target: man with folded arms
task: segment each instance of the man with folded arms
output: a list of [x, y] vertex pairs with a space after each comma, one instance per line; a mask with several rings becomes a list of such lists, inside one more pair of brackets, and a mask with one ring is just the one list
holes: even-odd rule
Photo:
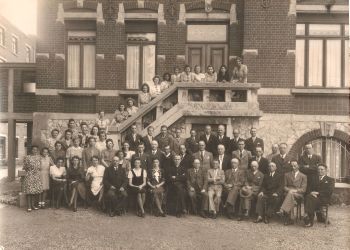
[[207, 188], [208, 184], [207, 173], [206, 169], [200, 168], [200, 163], [199, 159], [195, 159], [193, 162], [193, 168], [188, 169], [187, 172], [187, 186], [188, 192], [191, 202], [192, 208], [195, 214], [197, 214], [198, 210], [197, 206], [198, 204], [198, 200], [200, 200], [201, 204], [199, 213], [201, 217], [206, 218], [206, 214], [208, 211], [208, 197]]
[[209, 212], [212, 218], [215, 219], [217, 218], [217, 212], [219, 211], [220, 201], [221, 203], [222, 187], [225, 182], [225, 176], [224, 171], [219, 169], [219, 160], [215, 159], [212, 164], [214, 164], [212, 168], [208, 170], [208, 185], [209, 207]]
[[285, 216], [284, 225], [288, 225], [292, 224], [291, 216], [291, 212], [294, 208], [294, 204], [299, 200], [302, 199], [307, 187], [307, 178], [304, 174], [299, 171], [299, 166], [296, 160], [292, 160], [291, 165], [293, 169], [292, 172], [285, 173], [284, 180], [284, 185], [285, 197], [279, 212], [277, 214]]
[[257, 223], [264, 221], [265, 224], [269, 224], [269, 220], [275, 212], [280, 203], [281, 197], [283, 193], [284, 179], [283, 177], [277, 170], [276, 164], [272, 161], [269, 166], [270, 173], [264, 177], [261, 191], [258, 195], [256, 210], [258, 217], [254, 222]]

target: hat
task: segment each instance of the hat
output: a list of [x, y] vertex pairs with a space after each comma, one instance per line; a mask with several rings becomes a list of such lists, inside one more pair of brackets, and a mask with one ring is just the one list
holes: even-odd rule
[[240, 191], [240, 196], [244, 198], [250, 197], [253, 193], [252, 187], [250, 186], [243, 186]]

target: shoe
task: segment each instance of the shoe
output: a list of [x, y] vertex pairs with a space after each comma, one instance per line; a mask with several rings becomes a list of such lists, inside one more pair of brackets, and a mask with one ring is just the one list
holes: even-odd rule
[[32, 209], [34, 210], [38, 210], [40, 208], [33, 206]]
[[269, 218], [267, 217], [265, 217], [264, 222], [265, 224], [269, 224]]
[[166, 217], [166, 215], [163, 211], [162, 213], [160, 213], [161, 218], [162, 217]]
[[145, 213], [143, 212], [141, 212], [141, 217], [144, 218], [145, 218]]
[[212, 219], [217, 219], [217, 213], [213, 213]]
[[31, 212], [32, 210], [33, 209], [29, 208], [28, 207], [27, 212]]
[[77, 212], [77, 208], [73, 208], [73, 212]]
[[284, 223], [285, 226], [291, 225], [295, 223], [290, 219], [287, 219]]
[[207, 216], [204, 211], [202, 211], [199, 213], [202, 218], [207, 218]]
[[176, 216], [177, 218], [181, 218], [181, 214], [179, 213], [177, 213]]
[[237, 220], [238, 221], [242, 221], [243, 219], [240, 215]]
[[284, 216], [284, 211], [279, 211], [275, 213], [277, 214], [275, 215], [278, 215], [280, 217]]
[[253, 222], [255, 223], [259, 223], [263, 222], [263, 220], [261, 216], [260, 216]]
[[41, 207], [43, 209], [47, 208], [46, 207], [46, 206], [45, 202], [42, 202]]
[[314, 225], [311, 223], [307, 223], [309, 224], [305, 224], [305, 227], [312, 227]]
[[111, 209], [109, 211], [109, 215], [110, 217], [114, 217], [115, 215], [114, 211]]
[[230, 213], [228, 215], [228, 219], [233, 220], [234, 218], [234, 214]]

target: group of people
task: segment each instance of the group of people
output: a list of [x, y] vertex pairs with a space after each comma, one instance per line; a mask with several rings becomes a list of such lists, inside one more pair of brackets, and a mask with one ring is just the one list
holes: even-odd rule
[[[315, 212], [319, 221], [323, 221], [324, 217], [319, 211], [320, 206], [329, 204], [334, 187], [334, 179], [327, 175], [327, 166], [323, 164], [320, 156], [313, 153], [312, 144], [305, 145], [304, 152], [299, 159], [290, 159], [287, 153], [287, 143], [273, 144], [271, 154], [264, 156], [264, 140], [257, 137], [257, 129], [253, 127], [250, 131], [251, 137], [243, 140], [238, 129], [233, 129], [233, 138], [226, 136], [225, 126], [219, 125], [215, 134], [210, 125], [206, 125], [203, 134], [198, 135], [196, 130], [192, 129], [189, 138], [183, 138], [181, 129], [177, 128], [174, 134], [170, 133], [167, 126], [163, 125], [160, 134], [155, 136], [153, 127], [149, 126], [145, 137], [137, 133], [136, 125], [131, 126], [130, 133], [125, 136], [120, 150], [114, 149], [114, 143], [107, 135], [105, 129], [96, 123], [89, 134], [87, 124], [82, 121], [79, 132], [71, 119], [62, 139], [58, 139], [59, 130], [53, 129], [51, 138], [41, 150], [41, 156], [37, 146], [32, 146], [32, 154], [25, 157], [23, 168], [27, 173], [24, 179], [24, 190], [27, 195], [28, 211], [44, 208], [48, 190], [53, 189], [51, 200], [58, 208], [62, 200], [76, 211], [79, 196], [86, 206], [94, 202], [100, 206], [104, 204], [110, 216], [122, 215], [130, 205], [131, 200], [136, 207], [136, 214], [141, 217], [145, 217], [145, 202], [148, 201], [155, 215], [164, 217], [169, 212], [180, 218], [190, 212], [205, 218], [209, 217], [215, 219], [220, 214], [226, 214], [228, 218], [241, 220], [254, 217], [254, 223], [269, 223], [270, 218], [275, 215], [283, 216], [285, 225], [293, 224], [293, 212], [296, 204], [304, 202], [304, 220], [307, 227], [313, 226]], [[33, 197], [39, 195], [38, 206]]]
[[[173, 74], [168, 73], [164, 73], [162, 77], [156, 74], [153, 78], [153, 84], [142, 83], [141, 91], [138, 97], [138, 106], [133, 98], [128, 98], [126, 101], [126, 105], [123, 103], [120, 104], [114, 114], [113, 119], [111, 122], [103, 116], [100, 119], [106, 123], [106, 126], [114, 126], [118, 127], [121, 123], [137, 112], [141, 108], [149, 103], [153, 99], [169, 88], [170, 86], [176, 82], [189, 82], [198, 83], [203, 82], [207, 83], [220, 82], [218, 83], [232, 82], [247, 83], [247, 77], [248, 71], [247, 66], [243, 64], [241, 58], [237, 57], [235, 66], [231, 73], [226, 65], [222, 65], [217, 73], [212, 65], [208, 65], [205, 73], [203, 73], [199, 65], [195, 65], [193, 69], [188, 65], [185, 65], [182, 72], [178, 67], [175, 68]], [[168, 103], [164, 103], [163, 107], [169, 110], [174, 103], [171, 99]]]

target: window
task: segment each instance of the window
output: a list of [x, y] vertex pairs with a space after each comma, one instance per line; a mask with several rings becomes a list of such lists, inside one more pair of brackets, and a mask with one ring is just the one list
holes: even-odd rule
[[320, 87], [337, 88], [350, 86], [348, 75], [349, 60], [348, 53], [348, 39], [349, 34], [348, 29], [348, 25], [338, 24], [297, 24], [296, 31], [296, 49], [295, 72], [295, 85], [301, 87]]
[[26, 61], [27, 63], [31, 62], [31, 48], [28, 46], [25, 47], [26, 53]]
[[5, 46], [5, 29], [2, 27], [0, 27], [0, 45]]
[[127, 89], [138, 89], [142, 83], [146, 83], [151, 84], [153, 78], [155, 74], [156, 52], [156, 33], [127, 33], [127, 39], [128, 43], [127, 48], [126, 83]]
[[68, 31], [67, 59], [67, 88], [95, 88], [95, 62], [96, 58], [95, 47], [95, 42], [96, 32], [92, 31]]
[[6, 159], [6, 137], [4, 136], [0, 136], [0, 160]]
[[12, 52], [15, 54], [19, 53], [18, 52], [18, 38], [14, 36], [12, 36]]
[[333, 138], [320, 138], [310, 142], [313, 146], [313, 148], [315, 153], [322, 156], [323, 161], [328, 167], [328, 175], [336, 179], [337, 182], [349, 182], [350, 180], [347, 179], [350, 173], [349, 169], [350, 163], [350, 154], [349, 150], [344, 142], [341, 142]]
[[95, 113], [96, 111], [96, 97], [94, 96], [64, 96], [63, 101], [64, 99], [64, 112], [67, 113]]

